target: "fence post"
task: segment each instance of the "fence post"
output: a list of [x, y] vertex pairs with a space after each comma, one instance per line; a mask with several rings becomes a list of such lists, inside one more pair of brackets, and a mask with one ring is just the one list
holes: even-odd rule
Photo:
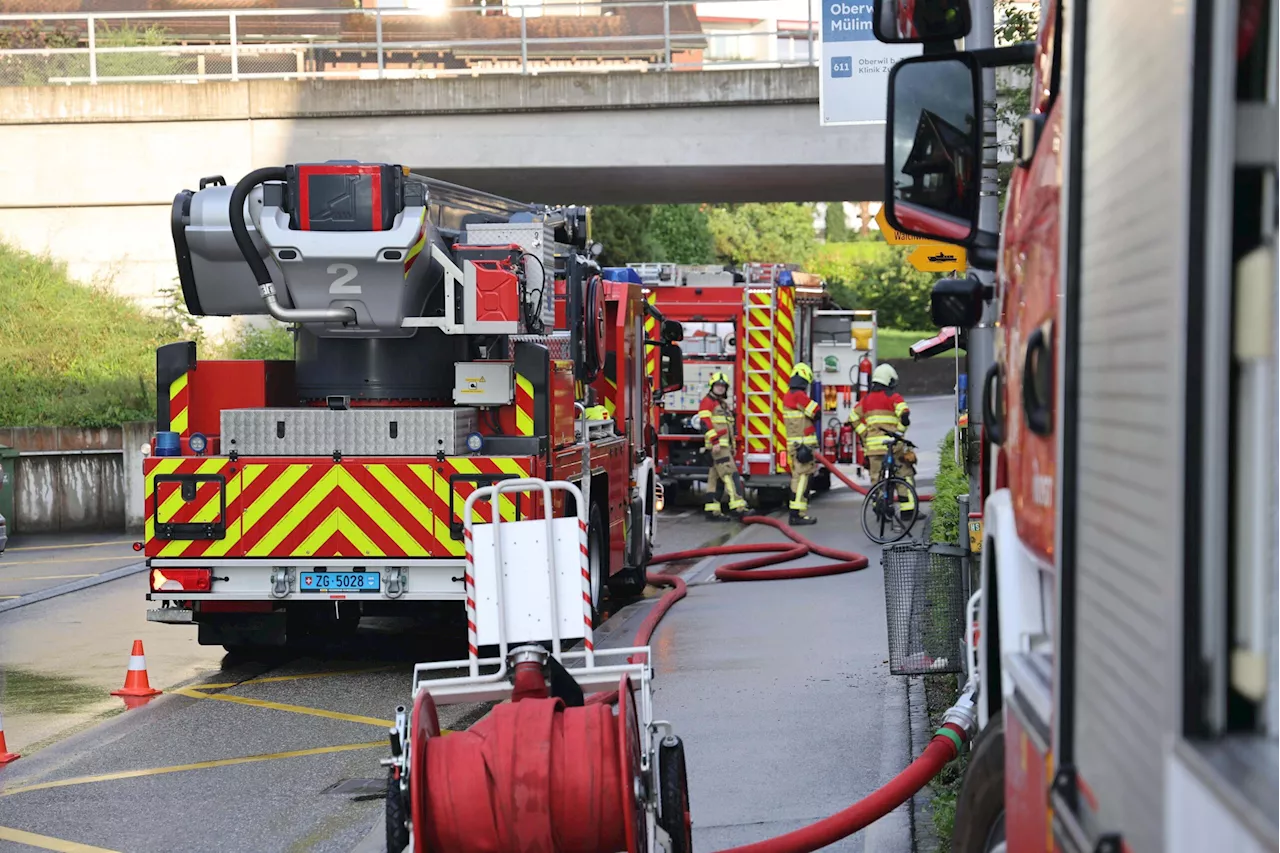
[[97, 79], [96, 34], [96, 19], [90, 15], [87, 19], [89, 61], [89, 76], [90, 84], [97, 84]]
[[233, 13], [229, 13], [229, 20], [230, 52], [231, 68], [231, 77], [232, 81], [238, 81], [238, 48], [237, 15]]
[[527, 43], [527, 7], [523, 7], [521, 12], [520, 19], [521, 54], [522, 74], [527, 75], [528, 50]]
[[808, 40], [808, 58], [810, 66], [817, 64], [813, 49], [814, 43], [814, 29], [813, 0], [808, 0], [807, 6], [808, 10], [808, 28], [807, 32]]
[[670, 23], [670, 0], [663, 0], [663, 24], [664, 46], [665, 70], [672, 70], [672, 57]]
[[375, 25], [377, 52], [377, 62], [378, 78], [382, 79], [385, 67], [383, 41], [383, 20], [381, 14], [380, 8], [375, 8]]

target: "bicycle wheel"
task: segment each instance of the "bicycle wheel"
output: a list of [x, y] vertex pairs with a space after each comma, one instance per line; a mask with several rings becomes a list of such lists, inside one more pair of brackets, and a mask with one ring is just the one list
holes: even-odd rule
[[887, 544], [899, 541], [908, 535], [918, 515], [917, 511], [903, 512], [901, 508], [904, 493], [908, 494], [918, 509], [918, 497], [912, 485], [904, 479], [894, 477], [881, 480], [874, 484], [865, 496], [862, 515], [863, 530], [870, 539], [878, 544]]

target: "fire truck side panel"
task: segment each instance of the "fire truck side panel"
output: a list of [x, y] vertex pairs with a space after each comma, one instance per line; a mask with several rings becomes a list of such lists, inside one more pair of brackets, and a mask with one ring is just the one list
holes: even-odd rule
[[[1055, 531], [1055, 489], [1056, 441], [1052, 431], [1052, 382], [1042, 388], [1040, 400], [1049, 404], [1038, 412], [1045, 429], [1033, 430], [1024, 407], [1023, 384], [1035, 381], [1025, 370], [1031, 358], [1053, 359], [1052, 332], [1058, 294], [1060, 190], [1061, 186], [1062, 110], [1056, 110], [1048, 117], [1031, 167], [1015, 170], [1010, 192], [1009, 214], [1000, 264], [1001, 286], [1006, 306], [1018, 306], [1013, 321], [1006, 326], [1005, 352], [1010, 356], [1004, 361], [1008, 429], [1003, 448], [1008, 455], [1008, 483], [1013, 495], [1019, 533], [1028, 548], [1045, 560], [1051, 560]], [[1029, 340], [1046, 341], [1032, 356], [1027, 356]]]
[[[1085, 75], [1083, 161], [1080, 209], [1078, 419], [1077, 534], [1075, 540], [1075, 687], [1072, 697], [1074, 763], [1080, 782], [1096, 796], [1098, 826], [1120, 831], [1131, 853], [1153, 853], [1167, 849], [1165, 752], [1179, 725], [1181, 620], [1179, 609], [1184, 527], [1200, 520], [1185, 517], [1186, 368], [1188, 353], [1188, 322], [1207, 323], [1207, 318], [1187, 316], [1188, 270], [1186, 239], [1193, 221], [1224, 213], [1200, 208], [1192, 195], [1193, 178], [1204, 165], [1191, 160], [1194, 77], [1209, 73], [1194, 62], [1194, 18], [1187, 7], [1158, 0], [1094, 0], [1089, 5]], [[1213, 436], [1214, 453], [1228, 453], [1225, 433]], [[1140, 34], [1142, 50], [1134, 52], [1133, 34]], [[1215, 413], [1210, 423], [1225, 423], [1225, 413]]]
[[[629, 499], [630, 468], [625, 437], [617, 437], [592, 441], [592, 485], [591, 502], [602, 504], [609, 527], [609, 576], [623, 569], [626, 554], [625, 520]], [[575, 446], [557, 452], [552, 460], [551, 479], [580, 482], [582, 469], [582, 450]], [[602, 495], [598, 490], [602, 482], [607, 482], [607, 487]], [[557, 512], [561, 510], [563, 503], [562, 497], [556, 502]]]
[[1025, 716], [1022, 705], [1015, 702], [1007, 705], [1004, 713], [1005, 729], [1005, 778], [1006, 782], [1005, 815], [1006, 842], [1010, 851], [1052, 850], [1053, 846], [1048, 806], [1048, 791], [1052, 782], [1052, 766], [1049, 757], [1049, 730], [1047, 725]]

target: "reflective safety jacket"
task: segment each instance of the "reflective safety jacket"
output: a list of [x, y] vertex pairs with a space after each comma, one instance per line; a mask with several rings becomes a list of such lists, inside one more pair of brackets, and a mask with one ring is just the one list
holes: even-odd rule
[[718, 443], [722, 446], [732, 446], [734, 414], [729, 407], [728, 398], [719, 398], [709, 394], [701, 402], [700, 409], [694, 417], [704, 430], [705, 446], [712, 447]]
[[783, 415], [785, 432], [789, 444], [804, 444], [817, 446], [817, 438], [813, 421], [819, 409], [818, 404], [809, 397], [806, 391], [799, 389], [792, 389], [783, 397]]
[[890, 431], [902, 434], [906, 429], [901, 420], [902, 415], [908, 412], [909, 408], [903, 397], [899, 394], [883, 390], [873, 390], [867, 394], [858, 402], [850, 416], [850, 422], [862, 440], [865, 452], [869, 455], [877, 456], [886, 454], [893, 439], [886, 433]]

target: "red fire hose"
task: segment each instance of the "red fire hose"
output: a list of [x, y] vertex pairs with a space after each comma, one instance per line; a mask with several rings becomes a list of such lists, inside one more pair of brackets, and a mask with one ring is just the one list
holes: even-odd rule
[[[634, 702], [631, 695], [616, 717], [601, 706], [619, 701], [618, 690], [590, 695], [584, 708], [565, 708], [558, 700], [522, 701], [496, 707], [490, 715], [465, 732], [431, 742], [423, 769], [428, 780], [418, 814], [432, 815], [416, 836], [416, 849], [479, 853], [515, 849], [551, 849], [574, 853], [635, 848], [637, 811], [625, 783], [638, 733], [634, 731]], [[857, 832], [904, 803], [955, 758], [968, 735], [962, 727], [947, 722], [913, 763], [878, 790], [836, 814], [796, 831], [721, 853], [809, 853]], [[746, 554], [759, 555], [716, 568], [715, 576], [722, 581], [775, 580], [824, 576], [861, 570], [870, 565], [867, 556], [816, 544], [777, 519], [750, 515], [742, 523], [772, 526], [793, 541], [716, 546], [655, 555], [649, 565], [707, 557]], [[646, 646], [661, 619], [687, 592], [687, 584], [677, 576], [649, 573], [648, 583], [670, 588], [652, 608], [638, 629], [633, 645]], [[836, 562], [816, 566], [762, 569], [801, 558], [813, 552]], [[866, 492], [821, 455], [817, 458], [855, 491]]]

